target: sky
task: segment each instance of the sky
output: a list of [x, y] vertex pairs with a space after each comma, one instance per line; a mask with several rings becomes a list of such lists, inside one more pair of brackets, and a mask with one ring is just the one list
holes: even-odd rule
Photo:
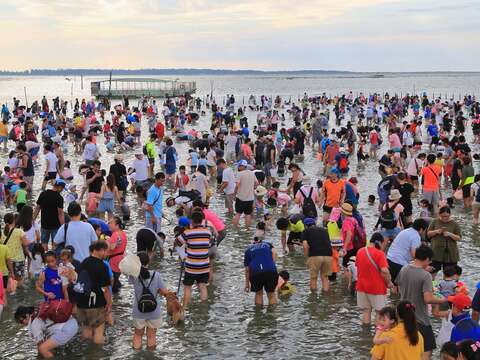
[[480, 71], [480, 47], [478, 43], [480, 32], [480, 0], [196, 0], [0, 0], [0, 31], [3, 35], [0, 70], [22, 70], [34, 68], [199, 68], [222, 69], [290, 70], [314, 69], [323, 70], [377, 71]]

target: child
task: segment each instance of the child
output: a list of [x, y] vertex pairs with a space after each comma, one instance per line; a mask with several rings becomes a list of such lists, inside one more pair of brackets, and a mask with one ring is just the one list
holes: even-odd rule
[[376, 201], [375, 195], [372, 194], [368, 196], [368, 205], [373, 206], [375, 203], [375, 199]]
[[114, 152], [115, 147], [115, 143], [113, 139], [108, 136], [105, 139], [105, 146], [107, 150], [107, 152]]
[[71, 202], [77, 201], [78, 197], [78, 195], [76, 191], [76, 185], [70, 185], [66, 187], [66, 192], [65, 200], [68, 206]]
[[383, 333], [388, 331], [392, 329], [397, 323], [397, 317], [395, 309], [388, 306], [381, 309], [378, 314], [378, 320], [376, 328], [376, 332], [373, 341], [374, 345], [388, 344], [393, 340], [389, 337], [385, 337]]
[[14, 198], [17, 209], [17, 212], [21, 212], [19, 211], [26, 205], [27, 201], [27, 189], [26, 191], [27, 183], [23, 181], [19, 183], [19, 189], [15, 192], [15, 196]]
[[443, 297], [447, 297], [455, 294], [455, 289], [457, 286], [457, 281], [454, 277], [456, 273], [456, 270], [454, 266], [448, 266], [443, 269], [443, 280], [440, 281], [438, 285], [438, 291]]
[[200, 159], [198, 161], [198, 166], [205, 166], [203, 167], [208, 168], [208, 162], [206, 158], [206, 154], [203, 152], [201, 152], [200, 155]]
[[262, 240], [266, 239], [265, 238], [266, 227], [266, 223], [262, 221], [259, 221], [256, 226], [256, 230], [254, 236]]
[[174, 193], [178, 190], [182, 191], [186, 191], [187, 186], [189, 182], [189, 178], [187, 174], [186, 173], [186, 167], [182, 164], [179, 168], [179, 174], [176, 175], [175, 180], [175, 188]]
[[64, 166], [64, 168], [61, 174], [61, 178], [65, 180], [66, 181], [72, 181], [74, 177], [71, 169], [71, 162], [68, 160], [66, 160]]
[[192, 174], [196, 171], [198, 164], [199, 160], [198, 157], [198, 153], [193, 149], [189, 149], [189, 156], [188, 160], [190, 161], [191, 173]]
[[422, 218], [431, 218], [433, 213], [433, 207], [429, 202], [429, 201], [425, 199], [421, 199], [419, 203], [421, 209], [419, 217]]
[[47, 251], [45, 254], [45, 258], [46, 266], [40, 274], [36, 285], [36, 289], [40, 294], [44, 295], [45, 301], [51, 300], [55, 300], [68, 298], [66, 291], [62, 286], [62, 282], [58, 272], [57, 261], [54, 251]]
[[348, 280], [348, 287], [352, 296], [354, 296], [356, 292], [357, 272], [357, 268], [355, 262], [356, 262], [356, 258], [357, 257], [353, 256], [349, 259], [346, 271], [346, 276]]
[[292, 295], [295, 291], [295, 288], [289, 281], [290, 278], [289, 273], [287, 270], [281, 270], [278, 277], [278, 282], [276, 290], [277, 290], [279, 296], [288, 296]]
[[263, 214], [263, 211], [265, 207], [264, 197], [267, 192], [266, 188], [260, 185], [258, 185], [254, 192], [255, 196], [255, 207], [257, 214]]
[[332, 248], [332, 273], [329, 277], [329, 281], [335, 281], [338, 272], [340, 272], [340, 262], [339, 264], [340, 251], [343, 246], [343, 240], [341, 232], [341, 212], [340, 208], [333, 208], [330, 215], [329, 220], [327, 224], [327, 230], [330, 240]]
[[68, 287], [69, 283], [74, 283], [77, 279], [77, 275], [75, 271], [75, 268], [71, 261], [72, 261], [72, 254], [70, 250], [65, 249], [61, 251], [60, 256], [59, 272], [61, 278], [62, 286], [65, 296], [65, 300], [69, 300], [68, 293]]
[[45, 259], [45, 252], [44, 248], [41, 243], [35, 242], [32, 247], [31, 252], [31, 264], [29, 272], [29, 276], [32, 277], [36, 281], [38, 280], [39, 276], [43, 269], [45, 264], [44, 265]]

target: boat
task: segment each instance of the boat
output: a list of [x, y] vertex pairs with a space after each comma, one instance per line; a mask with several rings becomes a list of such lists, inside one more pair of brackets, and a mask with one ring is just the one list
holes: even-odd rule
[[175, 80], [170, 80], [146, 78], [117, 78], [91, 82], [91, 95], [97, 97], [121, 98], [125, 96], [132, 98], [139, 98], [145, 96], [149, 96], [159, 98], [175, 97], [184, 96], [189, 96], [196, 92], [196, 82], [192, 82]]

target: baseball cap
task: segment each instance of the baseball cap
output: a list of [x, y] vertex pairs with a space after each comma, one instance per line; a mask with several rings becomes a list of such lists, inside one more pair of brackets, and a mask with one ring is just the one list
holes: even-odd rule
[[247, 167], [248, 163], [246, 160], [243, 159], [241, 160], [236, 164], [238, 166], [236, 167], [243, 166]]
[[316, 223], [315, 219], [311, 218], [305, 218], [303, 221], [304, 225], [309, 226], [315, 225]]
[[61, 179], [57, 179], [55, 182], [56, 187], [57, 186], [61, 186], [65, 187], [66, 186], [66, 182], [65, 181]]
[[470, 308], [472, 304], [472, 301], [470, 297], [462, 293], [454, 295], [447, 297], [448, 301], [452, 303], [457, 308], [462, 311], [466, 310]]
[[185, 216], [183, 216], [179, 218], [178, 222], [179, 226], [183, 227], [187, 227], [190, 226], [190, 222], [191, 223], [189, 218]]

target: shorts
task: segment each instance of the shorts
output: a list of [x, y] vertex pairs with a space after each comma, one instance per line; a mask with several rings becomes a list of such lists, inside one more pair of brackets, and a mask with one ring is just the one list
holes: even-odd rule
[[424, 342], [424, 352], [432, 351], [432, 350], [436, 349], [436, 345], [435, 338], [432, 327], [431, 325], [427, 326], [423, 325], [424, 324], [417, 323], [418, 329], [421, 334], [422, 334]]
[[158, 234], [161, 230], [161, 222], [162, 218], [160, 217], [156, 217], [156, 222], [154, 225], [151, 220], [151, 216], [147, 218], [146, 217], [146, 221], [145, 226], [151, 229], [156, 233]]
[[379, 311], [384, 307], [386, 306], [387, 302], [387, 296], [385, 295], [379, 295], [369, 294], [359, 291], [357, 291], [357, 306], [361, 308], [362, 309], [374, 309], [375, 311]]
[[185, 272], [183, 283], [186, 286], [192, 286], [195, 282], [198, 284], [203, 284], [201, 283], [207, 284], [209, 281], [209, 273], [195, 274], [193, 274]]
[[300, 232], [296, 232], [290, 231], [287, 240], [287, 245], [292, 245], [294, 244], [302, 241], [302, 233]]
[[155, 319], [139, 319], [134, 317], [133, 320], [133, 324], [134, 328], [140, 330], [146, 328], [157, 329], [161, 327], [163, 322], [161, 318]]
[[443, 262], [432, 260], [431, 264], [430, 265], [433, 269], [432, 273], [433, 272], [435, 273], [443, 269], [447, 268], [445, 267], [456, 266], [457, 264], [457, 262]]
[[76, 318], [71, 318], [66, 322], [65, 322], [61, 328], [57, 330], [55, 330], [50, 338], [59, 346], [62, 346], [68, 343], [72, 339], [74, 338], [78, 331], [78, 324]]
[[243, 201], [236, 198], [235, 201], [235, 212], [239, 214], [251, 215], [253, 211], [253, 200], [251, 201]]
[[13, 261], [12, 264], [13, 264], [13, 268], [14, 276], [17, 278], [23, 278], [25, 270], [25, 261]]
[[230, 194], [225, 194], [225, 207], [228, 209], [233, 209], [234, 205], [235, 195], [234, 193]]
[[462, 187], [462, 191], [463, 199], [466, 199], [471, 197], [471, 191], [470, 193], [471, 188], [471, 184], [467, 184], [469, 185], [463, 185]]
[[331, 275], [332, 271], [332, 256], [312, 256], [307, 259], [307, 265], [310, 271], [310, 278], [314, 279], [318, 278], [319, 272], [322, 277]]
[[85, 309], [77, 307], [77, 311], [76, 318], [80, 325], [87, 327], [96, 328], [100, 326], [105, 323], [106, 319], [106, 311], [105, 307], [95, 308], [91, 308]]
[[397, 285], [395, 281], [399, 273], [403, 266], [399, 264], [393, 262], [389, 259], [387, 259], [389, 270], [391, 277], [392, 282], [396, 285]]
[[254, 275], [250, 277], [251, 292], [258, 292], [264, 289], [268, 293], [274, 292], [277, 286], [278, 282], [278, 272], [262, 272]]
[[110, 214], [113, 214], [114, 208], [114, 199], [101, 199], [99, 203], [97, 208], [97, 212], [102, 213], [102, 214], [106, 212]]
[[55, 180], [56, 178], [57, 172], [48, 172], [46, 176], [44, 177], [44, 181]]
[[389, 238], [393, 240], [401, 231], [401, 229], [397, 227], [396, 227], [392, 229], [383, 229], [382, 228], [381, 233], [384, 238]]
[[440, 199], [439, 196], [439, 192], [437, 191], [424, 191], [422, 195], [422, 198], [427, 201], [432, 205], [434, 206], [438, 205]]

